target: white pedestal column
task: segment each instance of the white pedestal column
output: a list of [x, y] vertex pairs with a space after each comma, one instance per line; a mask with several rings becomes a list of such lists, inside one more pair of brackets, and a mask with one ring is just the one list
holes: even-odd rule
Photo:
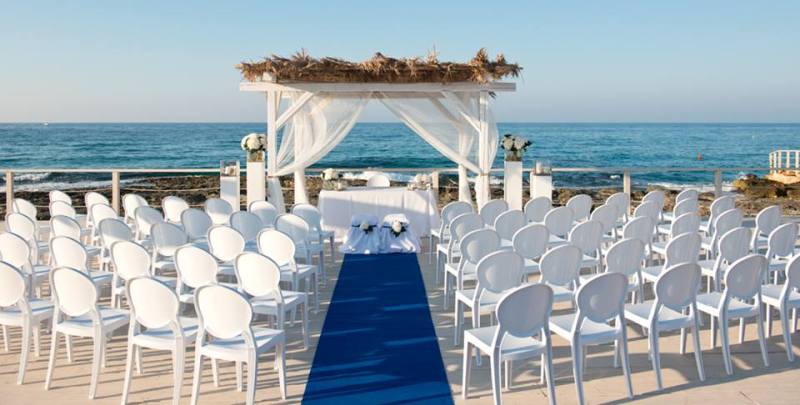
[[505, 161], [504, 166], [504, 197], [510, 209], [515, 210], [522, 210], [522, 180], [523, 166], [521, 161]]
[[228, 172], [222, 172], [220, 178], [220, 198], [230, 204], [234, 211], [238, 211], [241, 209], [240, 192], [240, 169], [237, 161], [237, 164], [228, 168]]
[[248, 207], [253, 201], [266, 200], [266, 182], [265, 165], [264, 161], [254, 162], [247, 161], [247, 201]]
[[552, 200], [552, 193], [553, 189], [552, 182], [552, 175], [536, 175], [532, 173], [530, 177], [531, 191], [531, 199], [544, 196]]

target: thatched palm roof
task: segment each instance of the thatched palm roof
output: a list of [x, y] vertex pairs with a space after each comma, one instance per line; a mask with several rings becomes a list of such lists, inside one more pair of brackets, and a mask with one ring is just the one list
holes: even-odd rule
[[287, 58], [274, 55], [258, 62], [243, 62], [236, 66], [247, 81], [261, 81], [266, 75], [269, 80], [279, 82], [319, 82], [352, 83], [371, 82], [394, 83], [435, 83], [474, 82], [483, 83], [499, 80], [507, 76], [518, 77], [522, 68], [514, 63], [508, 63], [501, 53], [494, 60], [490, 60], [485, 49], [481, 49], [472, 60], [466, 63], [440, 62], [433, 53], [426, 58], [393, 58], [377, 53], [371, 58], [362, 62], [352, 62], [336, 58], [327, 57], [319, 59], [309, 56], [305, 51], [301, 51]]

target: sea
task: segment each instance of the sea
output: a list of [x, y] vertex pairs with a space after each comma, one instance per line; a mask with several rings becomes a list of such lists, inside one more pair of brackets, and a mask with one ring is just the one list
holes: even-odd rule
[[[661, 168], [768, 167], [768, 152], [778, 149], [800, 149], [800, 124], [626, 123], [498, 123], [499, 133], [522, 135], [533, 142], [524, 159], [524, 167], [532, 167], [536, 161], [543, 161], [556, 168], [573, 167], [648, 167]], [[221, 160], [245, 160], [239, 145], [241, 137], [249, 133], [266, 131], [262, 123], [0, 123], [0, 169], [131, 168], [201, 168], [218, 167]], [[411, 168], [454, 167], [452, 163], [401, 123], [358, 123], [337, 147], [314, 166], [320, 168], [349, 168], [356, 167]], [[109, 184], [109, 174], [90, 173], [16, 173], [15, 188], [23, 190], [64, 189]], [[712, 172], [635, 172], [632, 178], [634, 185], [653, 184], [676, 188], [689, 186], [708, 187], [714, 181]], [[558, 187], [591, 188], [622, 186], [620, 172], [577, 173], [556, 171], [553, 183]], [[750, 171], [724, 172], [724, 181], [728, 183]], [[139, 181], [148, 174], [124, 176], [125, 183]], [[494, 166], [503, 167], [502, 151], [498, 150]], [[411, 174], [394, 172], [393, 176], [400, 181], [408, 178]], [[351, 172], [347, 177], [358, 177], [361, 173]], [[4, 188], [5, 179], [0, 177], [0, 189]]]

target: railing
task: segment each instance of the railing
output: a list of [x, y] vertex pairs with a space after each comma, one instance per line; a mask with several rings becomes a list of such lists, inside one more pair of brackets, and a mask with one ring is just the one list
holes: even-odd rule
[[774, 174], [780, 171], [787, 171], [795, 175], [800, 175], [800, 150], [774, 150], [769, 155], [770, 174]]

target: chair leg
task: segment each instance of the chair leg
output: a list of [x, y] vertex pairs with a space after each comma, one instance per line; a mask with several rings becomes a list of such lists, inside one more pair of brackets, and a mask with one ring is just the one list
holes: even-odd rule
[[552, 358], [552, 347], [548, 337], [548, 341], [546, 345], [546, 355], [542, 362], [543, 366], [546, 360], [546, 367], [542, 370], [545, 371], [545, 377], [548, 389], [548, 393], [549, 401], [550, 405], [555, 405], [556, 403], [554, 378]]
[[687, 332], [686, 328], [681, 328], [680, 335], [680, 351], [679, 351], [681, 355], [685, 355], [686, 353], [686, 342]]
[[335, 263], [336, 262], [335, 249], [335, 244], [334, 237], [332, 234], [329, 238], [330, 251], [331, 255], [331, 263]]
[[34, 351], [36, 358], [40, 357], [41, 353], [41, 324], [37, 323], [33, 328], [33, 333]]
[[656, 378], [656, 384], [659, 391], [663, 389], [663, 385], [660, 366], [660, 360], [659, 343], [657, 333], [651, 332], [649, 336], [651, 349], [651, 359], [652, 365]]
[[55, 366], [56, 355], [58, 347], [58, 333], [53, 329], [51, 340], [51, 347], [49, 355], [48, 367], [46, 375], [45, 384], [45, 390], [49, 390], [51, 383], [52, 378], [53, 370]]
[[30, 351], [31, 341], [31, 329], [30, 325], [23, 325], [22, 330], [22, 336], [21, 351], [19, 363], [19, 369], [17, 383], [19, 385], [23, 384], [25, 374], [27, 365], [28, 357]]
[[455, 304], [454, 327], [454, 346], [458, 346], [460, 339], [461, 325], [463, 324], [464, 320], [463, 308], [462, 303], [457, 299]]
[[218, 363], [217, 359], [211, 359], [212, 369], [212, 378], [215, 389], [219, 387], [219, 378]]
[[767, 337], [771, 337], [773, 333], [773, 327], [772, 323], [773, 323], [771, 306], [769, 305], [764, 305], [764, 311], [766, 318], [765, 320], [766, 324], [766, 335]]
[[173, 369], [174, 373], [173, 394], [173, 405], [178, 405], [180, 402], [181, 392], [185, 369], [185, 349], [182, 344], [178, 344], [173, 353]]
[[234, 364], [235, 369], [236, 381], [236, 385], [237, 391], [242, 392], [243, 390], [243, 384], [242, 367], [242, 363], [238, 361], [237, 360]]
[[780, 311], [781, 324], [786, 351], [788, 360], [792, 362], [794, 361], [793, 344], [792, 346], [791, 332], [789, 328], [789, 317], [788, 308], [782, 307]]
[[127, 404], [130, 385], [131, 380], [132, 376], [134, 357], [134, 346], [129, 340], [127, 347], [126, 363], [122, 394], [122, 398], [121, 402], [123, 405]]
[[99, 381], [99, 377], [102, 360], [103, 347], [102, 349], [105, 338], [101, 333], [97, 333], [93, 340], [93, 354], [90, 386], [89, 391], [89, 399], [95, 399], [97, 387]]
[[546, 358], [544, 352], [540, 357], [540, 384], [544, 384], [546, 380], [545, 372], [546, 364], [545, 365]]
[[[625, 374], [628, 397], [632, 399], [634, 396], [631, 377], [631, 373], [628, 354], [627, 342], [627, 338], [625, 333], [625, 329], [623, 328], [622, 336], [620, 339], [621, 354], [621, 358], [623, 369], [624, 374]], [[656, 336], [657, 340], [657, 333], [650, 331], [652, 335]]]
[[691, 331], [693, 338], [693, 349], [698, 371], [699, 378], [701, 381], [705, 381], [705, 377], [703, 361], [702, 356], [702, 350], [700, 344], [700, 327], [698, 318], [696, 313], [694, 313], [694, 326]]
[[733, 374], [728, 332], [728, 322], [727, 317], [721, 316], [719, 320], [719, 324], [720, 334], [723, 356], [726, 372], [729, 376]]
[[764, 324], [762, 320], [762, 316], [759, 310], [757, 317], [757, 328], [759, 343], [762, 355], [762, 357], [765, 367], [769, 367], [769, 361], [768, 354], [765, 337]]
[[[740, 344], [744, 342], [744, 338], [746, 326], [746, 319], [744, 318], [740, 318], [739, 321], [739, 342]], [[760, 307], [759, 310], [760, 312]]]
[[285, 401], [287, 393], [286, 382], [286, 361], [285, 363], [286, 355], [285, 346], [286, 345], [282, 344], [276, 347], [276, 356], [279, 360], [278, 361], [278, 371], [279, 383], [281, 394], [281, 398]]
[[580, 344], [575, 344], [578, 342], [572, 342], [572, 350], [573, 372], [575, 383], [576, 388], [576, 392], [579, 404], [585, 404], [582, 380], [583, 371], [583, 357], [582, 348]]
[[511, 360], [507, 361], [506, 361], [504, 365], [505, 369], [505, 388], [508, 392], [511, 388], [512, 382], [511, 383], [512, 376], [512, 372], [513, 364]]
[[[716, 346], [717, 329], [716, 326], [716, 317], [712, 315], [711, 317], [710, 315], [710, 349], [712, 349], [713, 350]], [[720, 329], [724, 330], [724, 327]]]
[[[314, 312], [316, 315], [319, 311], [319, 302], [320, 300], [319, 295], [319, 291], [318, 286], [319, 282], [316, 274], [314, 274], [310, 277], [313, 277], [313, 284], [314, 294], [315, 308]], [[308, 282], [308, 278], [306, 278], [306, 282]]]
[[72, 337], [69, 335], [64, 335], [66, 343], [67, 356], [68, 362], [69, 363], [71, 364], [73, 362]]
[[[191, 404], [196, 405], [198, 400], [202, 369], [202, 356], [200, 353], [199, 348], [195, 348], [194, 368], [193, 377], [192, 391], [191, 398]], [[212, 360], [212, 364], [214, 364], [216, 360]]]
[[499, 405], [501, 402], [501, 393], [500, 370], [500, 366], [499, 351], [496, 350], [495, 352], [491, 354], [489, 359], [490, 363], [490, 368], [492, 383], [492, 387], [494, 403], [495, 405]]
[[468, 395], [468, 391], [469, 383], [471, 375], [471, 353], [472, 349], [470, 344], [466, 340], [464, 343], [463, 355], [462, 374], [462, 398], [466, 399]]
[[7, 353], [9, 350], [9, 345], [8, 328], [6, 325], [2, 325], [2, 329], [4, 344], [4, 349]]

